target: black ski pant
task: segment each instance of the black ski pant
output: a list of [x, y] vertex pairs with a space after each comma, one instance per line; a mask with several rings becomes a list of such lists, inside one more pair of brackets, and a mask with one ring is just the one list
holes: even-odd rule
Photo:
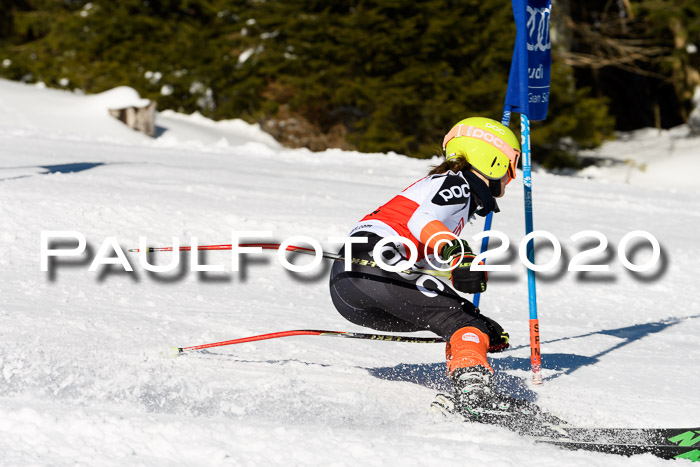
[[[454, 332], [463, 327], [472, 326], [489, 335], [489, 330], [485, 320], [481, 317], [478, 309], [469, 301], [461, 297], [449, 286], [435, 277], [425, 274], [405, 274], [388, 272], [379, 267], [365, 266], [354, 263], [351, 271], [344, 271], [345, 263], [337, 260], [332, 266], [330, 278], [330, 290], [332, 301], [341, 315], [352, 323], [380, 331], [401, 332], [410, 332], [429, 330], [448, 340]], [[375, 261], [371, 254], [380, 237], [374, 234], [360, 233], [352, 236], [367, 236], [370, 241], [366, 244], [356, 244], [352, 246], [352, 257], [358, 260]], [[382, 247], [382, 256], [387, 264], [392, 264], [391, 258], [401, 257], [397, 245], [390, 243]], [[345, 255], [342, 248], [339, 255]]]

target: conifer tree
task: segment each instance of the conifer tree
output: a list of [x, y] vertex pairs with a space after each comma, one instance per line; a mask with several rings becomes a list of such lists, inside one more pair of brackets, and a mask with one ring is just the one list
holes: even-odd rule
[[[346, 140], [362, 151], [394, 151], [418, 157], [429, 157], [439, 149], [444, 132], [459, 120], [472, 114], [500, 118], [507, 82], [515, 32], [511, 9], [500, 0], [302, 0], [242, 0], [88, 1], [12, 0], [0, 34], [0, 60], [9, 66], [0, 67], [0, 76], [94, 93], [124, 84], [136, 88], [143, 96], [157, 100], [159, 109], [198, 112], [215, 119], [242, 118], [252, 122], [292, 116], [308, 122], [322, 134], [341, 128]], [[577, 147], [590, 147], [600, 143], [611, 132], [612, 122], [604, 99], [593, 98], [577, 86], [569, 66], [556, 65], [552, 80], [551, 114], [536, 133], [534, 156], [550, 166], [576, 161], [568, 154]]]

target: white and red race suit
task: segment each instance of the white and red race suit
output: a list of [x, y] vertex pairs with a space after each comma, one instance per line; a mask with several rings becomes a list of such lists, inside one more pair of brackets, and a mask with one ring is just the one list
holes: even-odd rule
[[[427, 274], [407, 274], [387, 271], [375, 265], [374, 247], [385, 237], [401, 236], [416, 245], [420, 257], [424, 259], [427, 241], [427, 257], [436, 255], [434, 248], [439, 239], [454, 240], [474, 214], [484, 215], [498, 208], [487, 184], [470, 171], [455, 172], [449, 171], [443, 174], [430, 175], [414, 183], [388, 202], [359, 221], [350, 234], [354, 237], [368, 237], [368, 242], [353, 245], [351, 270], [346, 271], [344, 262], [337, 261], [332, 264], [329, 283], [331, 298], [338, 312], [350, 322], [377, 330], [399, 332], [432, 331], [448, 340], [459, 329], [474, 327], [486, 334], [495, 342], [500, 339], [501, 327], [481, 314], [475, 306], [438, 278]], [[390, 242], [381, 248], [380, 253], [387, 264], [395, 265], [409, 257], [403, 242]], [[338, 254], [344, 256], [346, 250], [342, 247]], [[429, 263], [418, 267], [431, 267]]]
[[[398, 236], [403, 237], [412, 242], [418, 249], [418, 261], [437, 254], [433, 249], [439, 240], [444, 239], [450, 241], [459, 236], [465, 226], [478, 210], [483, 216], [483, 211], [489, 212], [495, 209], [495, 202], [486, 185], [471, 172], [457, 172], [449, 171], [445, 173], [426, 176], [409, 186], [391, 200], [360, 220], [351, 231], [350, 236], [362, 232], [370, 232], [381, 237]], [[403, 255], [408, 257], [404, 247]]]

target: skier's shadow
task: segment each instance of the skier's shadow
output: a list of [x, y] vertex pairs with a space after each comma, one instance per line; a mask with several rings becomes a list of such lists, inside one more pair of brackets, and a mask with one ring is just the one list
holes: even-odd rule
[[[391, 367], [367, 368], [370, 375], [386, 380], [410, 382], [441, 392], [451, 393], [450, 385], [445, 362], [426, 364], [401, 364]], [[494, 385], [499, 392], [515, 398], [531, 401], [536, 400], [536, 394], [528, 388], [524, 379], [497, 370], [502, 369], [495, 358], [492, 362], [496, 373], [494, 377]]]
[[[580, 335], [561, 338], [542, 342], [546, 344], [603, 334], [620, 338], [620, 342], [605, 350], [591, 356], [561, 353], [549, 353], [542, 356], [542, 367], [547, 370], [556, 370], [555, 374], [545, 377], [545, 381], [552, 380], [564, 375], [569, 375], [583, 367], [596, 364], [604, 356], [627, 345], [637, 341], [651, 334], [659, 332], [686, 320], [700, 318], [700, 314], [681, 318], [670, 318], [656, 322], [635, 325], [620, 328], [596, 331]], [[367, 368], [368, 372], [373, 376], [384, 380], [411, 382], [438, 391], [450, 391], [450, 385], [447, 377], [445, 362], [425, 364], [401, 364], [391, 367]], [[529, 389], [525, 379], [505, 373], [509, 370], [529, 371], [531, 367], [530, 358], [506, 356], [491, 358], [491, 364], [496, 371], [494, 383], [498, 391], [515, 398], [531, 401], [536, 400], [536, 393]], [[509, 351], [517, 350], [528, 346], [521, 346], [509, 349]]]

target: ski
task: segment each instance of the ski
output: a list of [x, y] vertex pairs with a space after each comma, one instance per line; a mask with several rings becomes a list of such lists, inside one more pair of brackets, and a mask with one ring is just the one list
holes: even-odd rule
[[687, 459], [694, 462], [700, 462], [700, 428], [586, 428], [570, 426], [565, 422], [541, 410], [536, 404], [525, 402], [510, 416], [490, 418], [486, 412], [481, 420], [473, 420], [456, 412], [454, 408], [454, 402], [451, 396], [439, 393], [431, 405], [432, 409], [448, 417], [462, 421], [489, 424], [506, 428], [518, 434], [540, 443], [558, 446], [570, 450], [583, 450], [628, 456], [647, 453], [663, 459]]

